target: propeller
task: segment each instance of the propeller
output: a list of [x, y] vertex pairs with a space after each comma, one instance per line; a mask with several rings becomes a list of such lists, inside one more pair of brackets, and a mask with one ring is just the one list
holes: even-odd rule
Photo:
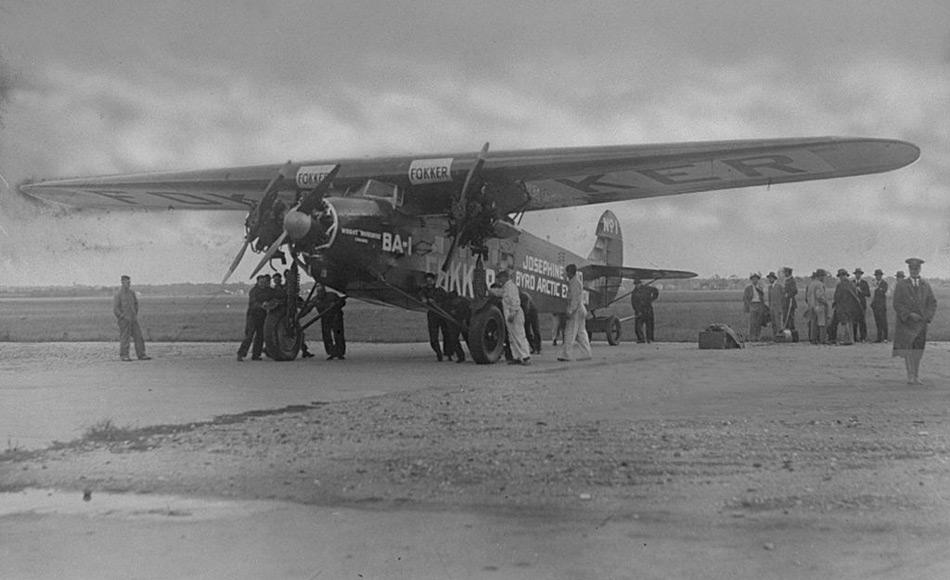
[[467, 215], [467, 196], [468, 190], [473, 181], [475, 176], [481, 169], [484, 164], [490, 143], [486, 142], [479, 153], [475, 163], [469, 171], [464, 182], [459, 194], [459, 198], [457, 203], [453, 210], [453, 214], [457, 222], [456, 232], [453, 238], [445, 259], [442, 265], [442, 272], [447, 271], [450, 263], [454, 256], [458, 243], [458, 239], [465, 230], [467, 225], [466, 217]]
[[278, 186], [287, 177], [286, 173], [289, 169], [292, 162], [288, 160], [286, 164], [281, 167], [277, 174], [273, 177], [264, 190], [261, 201], [256, 207], [249, 212], [247, 222], [249, 225], [243, 242], [239, 251], [233, 260], [227, 272], [222, 280], [221, 285], [225, 284], [242, 260], [247, 249], [253, 240], [258, 237], [260, 223], [266, 213], [264, 209], [266, 203], [268, 212], [277, 197]]
[[288, 235], [286, 229], [266, 250], [262, 258], [249, 277], [254, 278], [257, 273], [270, 261], [280, 246]]
[[342, 167], [338, 164], [324, 176], [314, 189], [303, 196], [297, 205], [289, 210], [284, 218], [284, 229], [280, 236], [268, 247], [260, 261], [251, 274], [250, 279], [254, 277], [273, 257], [289, 235], [287, 223], [299, 224], [302, 215], [309, 229], [309, 214], [314, 211], [328, 189], [332, 181]]

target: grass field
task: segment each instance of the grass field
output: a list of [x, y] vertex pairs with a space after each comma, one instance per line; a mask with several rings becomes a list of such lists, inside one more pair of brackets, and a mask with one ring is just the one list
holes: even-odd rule
[[[114, 341], [117, 337], [117, 329], [111, 310], [111, 298], [91, 297], [83, 298], [0, 298], [0, 342], [99, 341]], [[186, 341], [238, 341], [242, 338], [247, 297], [228, 295], [184, 297], [140, 296], [140, 321], [147, 340], [163, 342]], [[714, 323], [724, 323], [743, 333], [747, 327], [747, 316], [743, 311], [741, 291], [667, 291], [655, 304], [657, 341], [696, 341], [699, 331]], [[427, 341], [425, 314], [349, 301], [345, 310], [347, 340], [375, 342], [412, 342]], [[938, 313], [928, 333], [930, 340], [950, 340], [950, 319], [942, 314], [942, 305], [950, 304], [950, 291], [937, 287]], [[551, 316], [541, 315], [541, 328], [545, 342], [549, 343], [551, 335]], [[612, 312], [622, 318], [633, 314], [629, 302], [613, 305]], [[624, 323], [623, 340], [632, 340], [633, 322]], [[869, 336], [874, 337], [873, 316], [868, 312]], [[307, 332], [315, 339], [320, 334], [316, 325]], [[592, 338], [601, 341], [605, 338], [600, 333]], [[797, 327], [803, 329], [804, 325], [799, 317]], [[889, 314], [893, 328], [893, 312]]]

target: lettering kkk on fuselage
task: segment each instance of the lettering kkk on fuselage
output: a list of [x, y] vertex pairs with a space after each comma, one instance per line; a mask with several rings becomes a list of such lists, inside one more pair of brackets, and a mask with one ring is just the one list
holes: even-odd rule
[[[494, 283], [498, 271], [505, 269], [511, 271], [515, 284], [530, 295], [541, 312], [558, 312], [564, 309], [568, 287], [564, 272], [566, 263], [582, 264], [586, 262], [581, 257], [562, 250], [549, 243], [526, 232], [521, 232], [517, 243], [511, 246], [512, 253], [506, 254], [499, 240], [488, 240], [488, 259], [485, 263], [486, 282], [489, 286]], [[421, 270], [437, 274], [437, 286], [465, 297], [474, 298], [474, 286], [476, 259], [467, 249], [457, 252], [444, 272], [441, 268], [448, 246], [443, 238], [438, 237], [430, 244], [425, 244], [432, 249], [423, 256], [414, 256]], [[416, 236], [424, 235], [417, 231]]]

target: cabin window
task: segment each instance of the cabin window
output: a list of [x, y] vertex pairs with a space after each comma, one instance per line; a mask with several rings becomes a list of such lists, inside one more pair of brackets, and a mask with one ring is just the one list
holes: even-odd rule
[[357, 195], [359, 196], [386, 200], [390, 202], [394, 208], [403, 206], [404, 195], [401, 189], [395, 185], [371, 179], [370, 178], [360, 190]]

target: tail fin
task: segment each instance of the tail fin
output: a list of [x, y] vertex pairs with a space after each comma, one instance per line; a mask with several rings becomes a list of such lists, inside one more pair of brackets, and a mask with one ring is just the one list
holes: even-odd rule
[[[596, 242], [587, 260], [594, 264], [623, 267], [623, 240], [619, 221], [611, 211], [607, 210], [603, 213], [598, 222], [596, 232]], [[594, 308], [604, 307], [610, 304], [617, 295], [622, 281], [620, 276], [587, 281], [587, 287], [593, 291], [590, 297], [590, 305]]]

